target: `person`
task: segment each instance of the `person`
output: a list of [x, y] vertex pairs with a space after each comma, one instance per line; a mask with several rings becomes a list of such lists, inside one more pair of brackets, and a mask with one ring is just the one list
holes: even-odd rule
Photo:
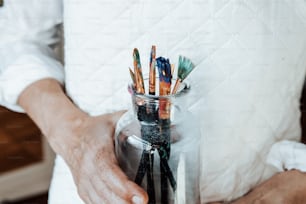
[[[137, 46], [143, 56], [149, 56], [149, 49], [152, 44], [157, 44], [158, 54], [174, 59], [180, 54], [190, 57], [198, 67], [190, 77], [193, 81], [190, 108], [199, 122], [202, 131], [200, 173], [199, 178], [202, 203], [239, 199], [233, 203], [305, 203], [306, 176], [303, 172], [305, 165], [301, 159], [306, 151], [304, 146], [299, 146], [299, 158], [295, 153], [300, 135], [298, 101], [306, 70], [306, 27], [305, 18], [306, 4], [303, 0], [285, 1], [237, 1], [173, 1], [151, 0], [119, 1], [97, 0], [90, 1], [68, 0], [4, 0], [0, 13], [0, 103], [15, 111], [26, 112], [35, 122], [47, 138], [57, 157], [50, 192], [49, 204], [84, 203], [88, 204], [107, 203], [147, 203], [148, 197], [144, 190], [128, 179], [118, 166], [114, 152], [113, 138], [116, 123], [126, 109], [129, 98], [125, 87], [129, 80], [126, 69], [131, 63], [131, 50]], [[59, 40], [61, 23], [64, 27], [65, 49], [65, 64], [64, 69], [53, 50]], [[274, 152], [290, 149], [289, 153], [279, 155]], [[272, 165], [265, 162], [269, 154], [272, 159]], [[295, 162], [291, 162], [290, 155], [294, 156]], [[275, 151], [269, 152], [278, 144]]]

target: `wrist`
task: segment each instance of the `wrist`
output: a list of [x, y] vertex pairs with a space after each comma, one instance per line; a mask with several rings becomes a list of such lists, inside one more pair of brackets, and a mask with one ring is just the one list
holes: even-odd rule
[[81, 143], [84, 139], [83, 131], [86, 127], [88, 123], [89, 117], [88, 115], [83, 113], [84, 112], [73, 111], [58, 121], [53, 121], [45, 135], [48, 139], [51, 146], [55, 152], [63, 157], [67, 161], [72, 159], [69, 158], [73, 158], [76, 151], [81, 149]]
[[74, 105], [65, 94], [61, 85], [55, 79], [43, 79], [33, 83], [22, 92], [19, 98], [18, 102], [37, 125], [49, 142], [54, 151], [64, 157], [68, 156], [69, 149], [77, 145], [78, 138], [78, 130], [82, 127], [89, 116]]

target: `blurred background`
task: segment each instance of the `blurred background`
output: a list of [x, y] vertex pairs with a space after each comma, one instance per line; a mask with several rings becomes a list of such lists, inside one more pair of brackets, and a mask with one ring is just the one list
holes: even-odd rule
[[[12, 112], [0, 106], [0, 204], [47, 204], [48, 194], [48, 190], [52, 174], [54, 154], [39, 130], [28, 116], [24, 114]], [[306, 90], [305, 87], [301, 99], [301, 107], [302, 115], [301, 120], [303, 136], [303, 142], [306, 143]]]
[[47, 193], [50, 183], [53, 165], [54, 155], [40, 131], [28, 116], [24, 114], [12, 112], [0, 106], [0, 204], [16, 203], [31, 204], [47, 204]]

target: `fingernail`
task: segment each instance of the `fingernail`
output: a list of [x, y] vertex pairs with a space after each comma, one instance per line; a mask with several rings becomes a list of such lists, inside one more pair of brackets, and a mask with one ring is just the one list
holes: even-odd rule
[[143, 200], [138, 196], [133, 196], [132, 199], [133, 204], [143, 204]]

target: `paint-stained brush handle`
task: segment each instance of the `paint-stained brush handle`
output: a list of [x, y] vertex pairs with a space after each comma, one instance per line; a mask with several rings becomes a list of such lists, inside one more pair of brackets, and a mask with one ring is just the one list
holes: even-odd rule
[[130, 76], [132, 80], [134, 86], [136, 86], [136, 82], [135, 75], [130, 67], [129, 70]]
[[133, 51], [134, 68], [135, 79], [136, 83], [136, 89], [137, 93], [143, 94], [145, 93], [144, 84], [143, 76], [142, 71], [140, 57], [139, 52], [137, 48], [136, 47]]
[[156, 46], [153, 45], [151, 49], [150, 60], [150, 65], [149, 63], [150, 68], [149, 77], [149, 94], [151, 95], [155, 95], [156, 83], [156, 71], [155, 67], [156, 53]]

